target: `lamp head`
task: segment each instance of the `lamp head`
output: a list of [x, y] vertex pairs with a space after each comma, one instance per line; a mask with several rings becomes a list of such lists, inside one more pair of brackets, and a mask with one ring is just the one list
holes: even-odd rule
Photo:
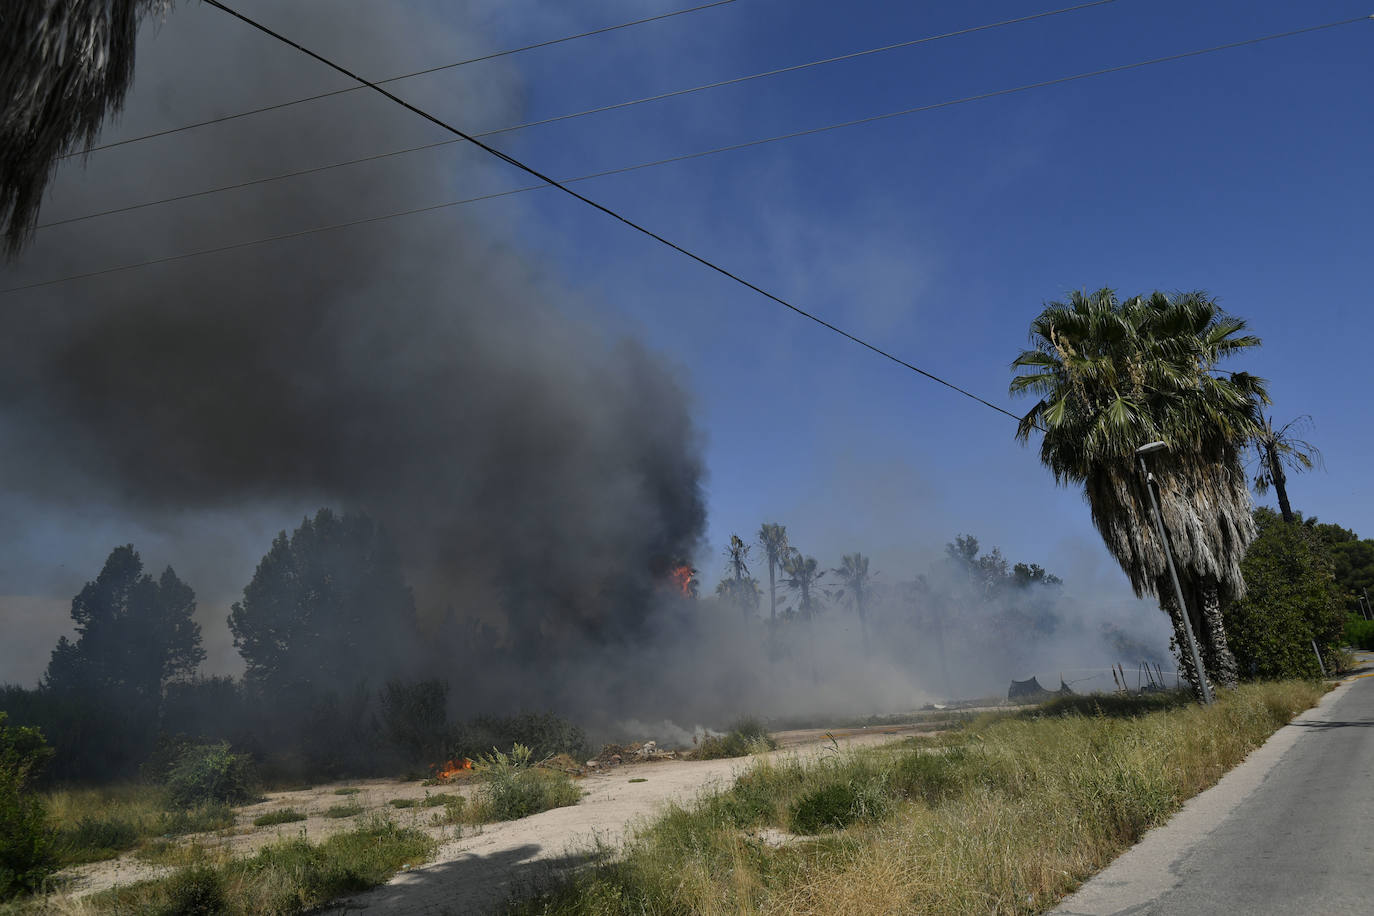
[[1167, 444], [1163, 441], [1154, 441], [1141, 446], [1134, 451], [1138, 455], [1143, 455], [1167, 448]]

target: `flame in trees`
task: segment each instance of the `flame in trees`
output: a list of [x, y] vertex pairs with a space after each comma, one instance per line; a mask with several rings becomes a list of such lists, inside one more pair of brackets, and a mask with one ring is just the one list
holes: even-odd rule
[[697, 596], [698, 584], [696, 578], [697, 570], [686, 564], [673, 567], [669, 573], [669, 580], [683, 597], [693, 598]]

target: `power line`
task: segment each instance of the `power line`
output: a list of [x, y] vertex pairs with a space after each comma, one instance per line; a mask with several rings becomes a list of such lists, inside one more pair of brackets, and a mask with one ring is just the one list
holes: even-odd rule
[[[612, 104], [476, 133], [471, 136], [482, 138], [570, 120], [774, 76], [785, 74], [889, 51], [1078, 11], [1111, 3], [1117, 0], [1093, 0], [1088, 3], [1042, 12], [918, 38], [822, 59], [638, 98]], [[454, 138], [349, 160], [226, 185], [215, 188], [110, 209], [40, 224], [34, 228], [44, 229], [208, 195], [306, 175], [464, 142], [462, 138]], [[379, 83], [393, 82], [406, 77], [397, 77]], [[360, 86], [341, 91], [354, 91], [365, 87]], [[174, 128], [171, 132], [190, 128]]]
[[[716, 155], [949, 107], [1217, 52], [1374, 19], [1370, 16], [1345, 20], [1077, 74], [988, 92], [831, 124], [594, 172], [554, 182], [550, 180], [447, 202], [336, 223], [76, 274], [0, 289], [0, 294], [14, 293], [151, 266], [404, 217], [555, 187], [567, 191], [562, 186]], [[168, 200], [179, 200], [273, 179], [260, 179], [240, 185], [184, 195]], [[324, 166], [277, 177], [305, 174], [337, 166]], [[424, 149], [460, 140], [443, 142], [413, 149]], [[376, 157], [354, 161], [364, 162]]]
[[[400, 75], [377, 81], [376, 85], [387, 84], [515, 54], [615, 31], [729, 4], [737, 0], [716, 0], [708, 3], [556, 38]], [[361, 90], [367, 86], [359, 85], [344, 88], [180, 126], [96, 146], [66, 154], [61, 159], [72, 158], [181, 132], [234, 120]]]

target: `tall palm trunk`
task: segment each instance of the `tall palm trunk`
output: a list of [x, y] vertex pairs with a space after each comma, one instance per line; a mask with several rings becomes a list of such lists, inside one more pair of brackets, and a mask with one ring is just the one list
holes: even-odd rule
[[[1188, 638], [1184, 628], [1184, 616], [1171, 592], [1160, 590], [1159, 594], [1170, 596], [1161, 600], [1161, 607], [1169, 615], [1173, 630], [1171, 646], [1177, 661], [1178, 669], [1197, 700], [1202, 701], [1204, 695], [1200, 674], [1194, 666], [1192, 654], [1188, 648]], [[1194, 632], [1198, 632], [1195, 625]], [[1201, 645], [1198, 652], [1201, 654]]]
[[866, 620], [866, 612], [862, 592], [856, 596], [855, 606], [857, 614], [860, 620], [861, 628], [863, 651], [866, 657], [871, 654], [869, 637]]
[[775, 573], [777, 558], [770, 553], [768, 557], [770, 590], [770, 618], [775, 624], [777, 615], [776, 608], [776, 594]]
[[1198, 590], [1201, 625], [1199, 632], [1204, 665], [1213, 683], [1229, 688], [1235, 687], [1238, 682], [1237, 663], [1227, 641], [1221, 608], [1220, 590], [1215, 580], [1207, 579]]
[[1274, 488], [1284, 522], [1291, 524], [1295, 519], [1286, 490], [1286, 476], [1282, 468], [1282, 463], [1277, 449], [1270, 443], [1265, 446], [1265, 460], [1269, 468]]

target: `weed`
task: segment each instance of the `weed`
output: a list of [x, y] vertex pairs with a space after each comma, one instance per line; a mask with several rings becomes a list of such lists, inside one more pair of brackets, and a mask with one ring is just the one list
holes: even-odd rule
[[360, 793], [361, 789], [354, 787], [345, 787], [333, 790], [335, 795], [346, 796], [355, 795]]
[[733, 723], [726, 734], [721, 736], [707, 736], [701, 740], [693, 756], [697, 759], [714, 759], [740, 757], [775, 749], [777, 744], [760, 720], [750, 717], [745, 717]]
[[419, 799], [397, 798], [389, 800], [389, 803], [393, 808], [402, 809], [414, 808], [420, 805]]
[[531, 766], [533, 752], [524, 745], [516, 744], [509, 755], [498, 750], [480, 758], [474, 768], [483, 784], [474, 804], [467, 812], [470, 822], [515, 820], [553, 808], [576, 804], [582, 794], [566, 773], [538, 769]]
[[424, 863], [432, 854], [436, 843], [419, 830], [401, 828], [386, 819], [376, 818], [316, 845], [302, 838], [283, 839], [266, 846], [250, 858], [229, 860], [216, 864], [200, 863], [181, 870], [167, 878], [119, 887], [94, 896], [91, 901], [98, 911], [119, 914], [223, 914], [227, 916], [291, 916], [309, 911], [340, 896], [382, 884], [402, 867]]
[[451, 804], [449, 803], [456, 801], [460, 803], [464, 800], [462, 796], [445, 793], [437, 793], [433, 794], [427, 793], [420, 802], [422, 807], [436, 807]]
[[253, 820], [254, 826], [269, 826], [302, 821], [307, 819], [306, 815], [293, 808], [289, 807], [260, 815]]
[[[1320, 697], [1322, 685], [1295, 681], [1244, 686], [1220, 695], [1215, 706], [1203, 707], [1171, 697], [1077, 699], [1050, 705], [1049, 709], [977, 720], [958, 734], [834, 754], [809, 763], [759, 760], [726, 791], [710, 794], [690, 808], [675, 806], [636, 833], [620, 856], [577, 872], [535, 900], [514, 905], [512, 913], [571, 916], [621, 912], [803, 914], [881, 912], [1012, 913], [1044, 910], [1240, 760], [1279, 726]], [[762, 825], [824, 835], [810, 842], [773, 848], [748, 835]]]
[[64, 866], [99, 861], [112, 858], [137, 845], [142, 832], [136, 822], [116, 815], [104, 818], [92, 816], [83, 817], [74, 826], [62, 829], [56, 834], [55, 845], [59, 859]]
[[631, 778], [627, 781], [630, 783], [643, 783], [649, 781], [645, 778], [641, 777]]
[[337, 819], [351, 817], [363, 813], [364, 809], [361, 805], [354, 803], [332, 806], [323, 813], [325, 817]]

